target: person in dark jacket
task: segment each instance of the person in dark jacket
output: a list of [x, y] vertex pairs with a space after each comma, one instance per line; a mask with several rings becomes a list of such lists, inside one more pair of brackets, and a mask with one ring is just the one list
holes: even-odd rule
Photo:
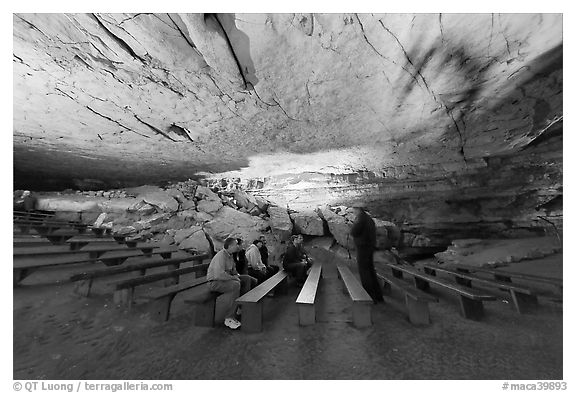
[[279, 266], [273, 265], [269, 265], [268, 262], [269, 254], [268, 250], [266, 246], [266, 238], [263, 234], [259, 238], [259, 239], [262, 243], [262, 245], [259, 250], [260, 252], [262, 263], [272, 272], [271, 276], [272, 275], [276, 274], [279, 270]]
[[295, 278], [298, 285], [303, 285], [307, 277], [308, 269], [313, 265], [312, 259], [308, 257], [303, 247], [303, 239], [302, 235], [293, 235], [291, 238], [291, 242], [288, 246], [283, 259], [283, 266], [286, 271]]
[[232, 253], [232, 256], [235, 263], [236, 271], [240, 274], [248, 274], [247, 271], [247, 266], [244, 247], [243, 245], [243, 241], [240, 237], [236, 239], [238, 247], [238, 248], [236, 252]]
[[383, 298], [382, 291], [377, 278], [374, 266], [373, 257], [374, 250], [376, 246], [376, 227], [373, 220], [364, 210], [361, 206], [354, 206], [356, 217], [355, 221], [350, 231], [350, 233], [353, 238], [356, 249], [357, 263], [359, 273], [362, 285], [366, 291], [371, 297], [375, 303], [384, 302]]

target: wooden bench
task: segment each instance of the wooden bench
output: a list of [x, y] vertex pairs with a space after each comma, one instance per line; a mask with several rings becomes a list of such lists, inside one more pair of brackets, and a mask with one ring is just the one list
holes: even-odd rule
[[488, 286], [499, 288], [509, 292], [511, 296], [514, 307], [518, 313], [524, 313], [531, 307], [537, 305], [537, 297], [531, 289], [517, 286], [510, 283], [511, 282], [492, 281], [469, 274], [460, 272], [437, 266], [429, 264], [425, 264], [424, 267], [424, 272], [431, 275], [435, 276], [438, 271], [453, 276], [456, 282], [467, 287], [472, 287], [472, 282], [476, 282]]
[[[96, 258], [92, 258], [74, 255], [69, 255], [47, 258], [37, 258], [31, 257], [14, 259], [13, 274], [14, 288], [26, 277], [39, 268], [56, 266], [100, 261], [107, 266], [112, 266], [121, 264], [127, 259], [133, 257], [143, 256], [142, 252], [138, 250], [128, 250], [124, 251], [112, 251], [103, 256]], [[172, 253], [180, 250], [173, 247], [169, 248], [163, 247], [151, 251], [145, 256], [149, 257], [156, 254], [160, 254], [164, 258], [170, 258]]]
[[[95, 227], [83, 225], [72, 226], [61, 224], [23, 224], [13, 223], [20, 229], [20, 233], [25, 234], [30, 233], [30, 229], [34, 230], [39, 234], [44, 236], [57, 234], [55, 233], [59, 232], [68, 231], [74, 235], [88, 233], [86, 232], [90, 231], [95, 234], [100, 235], [106, 233], [110, 234], [113, 230], [110, 228]], [[18, 233], [15, 229], [13, 233]]]
[[428, 291], [430, 287], [430, 283], [443, 287], [452, 291], [459, 295], [459, 302], [461, 315], [465, 318], [475, 320], [480, 320], [484, 314], [483, 301], [495, 301], [496, 297], [476, 289], [461, 286], [448, 280], [433, 276], [428, 275], [419, 271], [414, 268], [403, 265], [389, 264], [385, 264], [392, 269], [393, 276], [397, 278], [402, 278], [404, 272], [414, 277], [414, 286], [424, 291]]
[[342, 279], [349, 295], [353, 302], [352, 310], [353, 312], [353, 322], [356, 327], [366, 327], [372, 325], [372, 317], [371, 315], [373, 300], [347, 266], [339, 264], [337, 265], [338, 277]]
[[209, 254], [201, 254], [199, 255], [189, 256], [156, 260], [149, 260], [146, 258], [134, 261], [130, 265], [115, 266], [102, 269], [96, 269], [74, 274], [70, 277], [70, 281], [76, 282], [74, 292], [82, 296], [89, 296], [94, 279], [104, 277], [136, 271], [139, 272], [140, 276], [144, 276], [147, 269], [155, 268], [165, 266], [169, 267], [173, 270], [177, 270], [183, 262], [200, 262], [205, 259], [209, 258]]
[[512, 272], [494, 268], [493, 269], [478, 267], [455, 263], [451, 263], [446, 266], [463, 273], [484, 273], [492, 275], [495, 280], [505, 282], [512, 282], [512, 279], [517, 279], [548, 284], [557, 287], [562, 293], [563, 287], [563, 279], [561, 278], [546, 277], [535, 275], [516, 272]]
[[69, 250], [76, 250], [88, 245], [94, 245], [96, 244], [104, 246], [106, 245], [123, 244], [130, 248], [137, 245], [139, 241], [133, 240], [126, 240], [125, 236], [103, 237], [97, 237], [89, 235], [71, 237], [67, 239], [59, 236], [51, 241], [44, 236], [27, 236], [14, 236], [13, 241], [13, 248], [34, 247], [55, 246], [66, 245]]
[[48, 234], [53, 232], [57, 230], [67, 229], [68, 230], [74, 230], [80, 233], [85, 233], [89, 227], [87, 224], [72, 224], [65, 222], [54, 222], [38, 221], [34, 221], [14, 220], [13, 225], [19, 229], [21, 234], [28, 234], [32, 228], [34, 230], [40, 234]]
[[57, 246], [59, 245], [40, 247], [18, 248], [13, 251], [14, 257], [23, 257], [32, 256], [43, 257], [56, 256], [61, 254], [65, 255], [82, 254], [88, 254], [90, 258], [97, 258], [103, 254], [110, 251], [141, 250], [143, 254], [148, 254], [155, 248], [161, 248], [159, 244], [140, 242], [139, 244], [129, 247], [126, 245], [117, 243], [100, 245], [92, 245], [82, 248], [70, 249], [70, 246]]
[[47, 239], [43, 237], [23, 236], [13, 236], [13, 247], [14, 249], [22, 247], [31, 247], [42, 246], [53, 245]]
[[79, 221], [62, 220], [45, 218], [30, 218], [14, 218], [13, 223], [18, 226], [28, 226], [41, 225], [52, 226], [50, 225], [59, 226], [68, 226], [76, 228], [77, 227], [82, 227], [86, 228], [90, 225]]
[[177, 279], [182, 275], [197, 272], [205, 273], [208, 269], [209, 263], [176, 269], [163, 272], [146, 275], [139, 277], [117, 281], [110, 284], [114, 289], [114, 303], [131, 307], [133, 300], [135, 287], [166, 279], [175, 279], [167, 282], [168, 285], [174, 284], [178, 284]]
[[50, 218], [55, 216], [56, 212], [54, 211], [44, 211], [32, 210], [30, 211], [13, 211], [13, 217], [37, 217]]
[[322, 263], [319, 261], [315, 261], [296, 301], [298, 306], [299, 322], [301, 326], [305, 326], [314, 324], [316, 319], [315, 316], [315, 302], [317, 290], [322, 273]]
[[439, 302], [438, 298], [420, 290], [403, 280], [392, 277], [382, 274], [377, 274], [377, 277], [384, 282], [384, 293], [390, 293], [392, 286], [403, 293], [409, 320], [413, 325], [429, 325], [431, 320], [428, 303], [433, 302]]
[[242, 306], [242, 330], [248, 332], [261, 332], [263, 323], [263, 304], [262, 299], [277, 286], [285, 281], [288, 275], [286, 271], [282, 269], [276, 274], [248, 292], [236, 299], [236, 302]]
[[[89, 239], [100, 238], [113, 239], [119, 242], [124, 241], [127, 235], [121, 235], [115, 234], [111, 235], [109, 232], [102, 228], [100, 228], [101, 230], [92, 231], [92, 233], [85, 233], [81, 234], [76, 231], [58, 230], [53, 232], [38, 234], [45, 238], [53, 244], [59, 245], [63, 244], [70, 239], [75, 238], [84, 238]], [[19, 236], [20, 239], [24, 236]], [[36, 235], [29, 235], [32, 236]]]
[[170, 316], [171, 304], [176, 295], [185, 291], [202, 286], [201, 292], [192, 297], [185, 300], [184, 303], [196, 305], [195, 320], [195, 326], [210, 327], [214, 327], [215, 323], [214, 324], [216, 305], [216, 299], [222, 294], [211, 292], [208, 288], [205, 276], [193, 280], [170, 286], [150, 291], [144, 297], [151, 300], [147, 306], [153, 319], [161, 321], [167, 321]]

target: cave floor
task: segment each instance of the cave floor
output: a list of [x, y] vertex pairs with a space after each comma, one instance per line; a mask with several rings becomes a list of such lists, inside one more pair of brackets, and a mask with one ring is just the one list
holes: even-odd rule
[[441, 302], [429, 305], [433, 324], [421, 327], [412, 326], [406, 319], [401, 295], [393, 291], [384, 304], [373, 307], [373, 327], [358, 329], [352, 325], [350, 303], [336, 274], [335, 262], [338, 257], [322, 249], [312, 249], [313, 257], [324, 260], [324, 277], [319, 287], [316, 325], [300, 328], [295, 303], [299, 288], [291, 286], [286, 294], [264, 299], [264, 331], [254, 334], [230, 330], [221, 325], [215, 328], [194, 327], [194, 309], [183, 301], [193, 293], [182, 293], [174, 299], [170, 321], [162, 323], [151, 320], [142, 300], [129, 312], [115, 307], [105, 282], [96, 283], [91, 298], [80, 298], [72, 293], [72, 283], [53, 283], [78, 268], [56, 269], [32, 275], [23, 282], [23, 286], [14, 290], [14, 379], [177, 379], [401, 379], [405, 380], [426, 379], [438, 380], [459, 379], [516, 380], [522, 379], [563, 380], [563, 303], [542, 297], [539, 307], [528, 315], [515, 314], [505, 292], [496, 292], [500, 300], [485, 303], [486, 315], [482, 321], [465, 320], [459, 314], [456, 298], [442, 291], [435, 291]]

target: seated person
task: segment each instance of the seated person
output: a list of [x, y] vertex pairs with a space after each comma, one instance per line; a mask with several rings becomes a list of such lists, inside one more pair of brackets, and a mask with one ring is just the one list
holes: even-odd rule
[[263, 282], [269, 278], [274, 274], [274, 270], [268, 268], [262, 263], [260, 251], [260, 247], [262, 247], [262, 243], [260, 239], [257, 239], [250, 245], [245, 254], [248, 266], [248, 274], [253, 277], [257, 279], [259, 284]]
[[239, 250], [237, 240], [233, 238], [227, 238], [224, 243], [224, 248], [214, 255], [209, 265], [206, 277], [210, 291], [222, 294], [224, 303], [227, 310], [224, 323], [228, 327], [232, 329], [236, 329], [242, 325], [238, 320], [240, 315], [240, 308], [235, 304], [235, 300], [240, 296], [252, 289], [257, 280], [247, 275], [240, 275], [236, 270], [232, 254]]
[[232, 256], [234, 260], [236, 268], [236, 271], [240, 274], [247, 274], [247, 266], [246, 261], [245, 252], [242, 239], [241, 238], [237, 238], [238, 250], [232, 254]]
[[294, 235], [290, 237], [291, 242], [286, 249], [283, 260], [283, 266], [286, 271], [295, 278], [298, 285], [303, 285], [307, 277], [308, 271], [313, 263], [312, 259], [308, 257], [303, 246], [303, 235]]
[[259, 239], [262, 243], [262, 245], [259, 249], [261, 257], [262, 263], [270, 270], [272, 270], [272, 275], [277, 273], [280, 269], [280, 267], [275, 265], [269, 265], [268, 261], [269, 255], [268, 248], [267, 250], [266, 243], [266, 237], [262, 234], [259, 238]]

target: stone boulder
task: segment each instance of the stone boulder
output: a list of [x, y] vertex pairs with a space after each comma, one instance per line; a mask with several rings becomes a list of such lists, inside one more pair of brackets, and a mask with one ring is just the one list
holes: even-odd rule
[[270, 203], [265, 199], [261, 197], [255, 196], [255, 198], [258, 208], [263, 212], [267, 212], [268, 208], [270, 205]]
[[376, 218], [373, 217], [376, 226], [377, 240], [377, 249], [388, 249], [392, 247], [399, 247], [401, 238], [401, 233], [400, 228], [395, 225], [394, 223]]
[[191, 226], [193, 227], [178, 230], [174, 231], [169, 231], [172, 235], [174, 239], [174, 241], [178, 244], [189, 237], [194, 233], [197, 232], [202, 229], [200, 226]]
[[114, 227], [113, 232], [114, 234], [121, 235], [125, 235], [132, 234], [137, 232], [137, 229], [133, 226], [129, 225], [127, 226], [118, 226]]
[[324, 236], [324, 224], [322, 219], [318, 216], [317, 212], [313, 211], [306, 211], [302, 212], [289, 213], [289, 215], [292, 220], [294, 224], [294, 229], [296, 233], [315, 236]]
[[188, 199], [183, 202], [182, 202], [180, 206], [180, 210], [183, 210], [196, 209], [196, 202], [192, 199]]
[[158, 213], [151, 216], [142, 219], [134, 223], [137, 224], [142, 225], [147, 227], [148, 228], [154, 225], [156, 225], [161, 223], [170, 219], [171, 215], [170, 213]]
[[236, 205], [241, 208], [243, 207], [250, 211], [253, 207], [258, 205], [258, 203], [255, 197], [248, 193], [242, 190], [236, 189], [234, 192], [234, 198], [236, 201]]
[[318, 215], [327, 223], [330, 232], [338, 244], [346, 248], [351, 249], [355, 249], [354, 245], [353, 240], [349, 234], [352, 226], [352, 222], [348, 220], [344, 217], [332, 211], [329, 206], [320, 207]]
[[207, 240], [206, 235], [202, 229], [199, 229], [178, 244], [178, 248], [188, 250], [192, 250], [198, 253], [205, 253], [212, 254], [212, 250], [210, 242]]
[[184, 203], [187, 200], [183, 193], [179, 190], [174, 188], [170, 188], [165, 190], [166, 194], [170, 195], [180, 203]]
[[174, 212], [178, 210], [178, 202], [170, 195], [164, 191], [155, 191], [155, 192], [143, 194], [141, 197], [145, 202], [155, 206], [159, 209], [166, 212]]
[[288, 213], [286, 209], [276, 206], [269, 206], [268, 211], [270, 224], [273, 234], [278, 237], [279, 240], [284, 241], [288, 240], [292, 234], [293, 226], [292, 222]]
[[154, 213], [156, 211], [156, 207], [148, 203], [141, 199], [140, 199], [136, 202], [130, 205], [126, 210], [126, 211], [136, 213], [143, 215], [150, 214]]
[[241, 237], [246, 243], [250, 242], [261, 235], [270, 225], [266, 220], [246, 214], [240, 212], [225, 205], [214, 215], [213, 219], [204, 225], [204, 231], [215, 241], [223, 241], [228, 237]]
[[199, 199], [209, 200], [216, 201], [220, 201], [220, 197], [215, 193], [207, 187], [203, 186], [198, 186], [196, 190], [196, 192], [195, 196]]
[[193, 217], [194, 221], [199, 222], [197, 223], [202, 223], [210, 221], [213, 219], [213, 215], [210, 214], [205, 212], [199, 212], [192, 210], [188, 210], [193, 213]]
[[211, 200], [207, 199], [201, 200], [198, 202], [197, 207], [198, 211], [207, 213], [212, 215], [222, 208], [222, 203], [220, 199], [218, 197], [218, 200]]
[[333, 237], [329, 236], [323, 236], [321, 237], [316, 237], [306, 241], [304, 245], [307, 248], [321, 248], [326, 250], [330, 250], [333, 245], [334, 245], [335, 241]]

